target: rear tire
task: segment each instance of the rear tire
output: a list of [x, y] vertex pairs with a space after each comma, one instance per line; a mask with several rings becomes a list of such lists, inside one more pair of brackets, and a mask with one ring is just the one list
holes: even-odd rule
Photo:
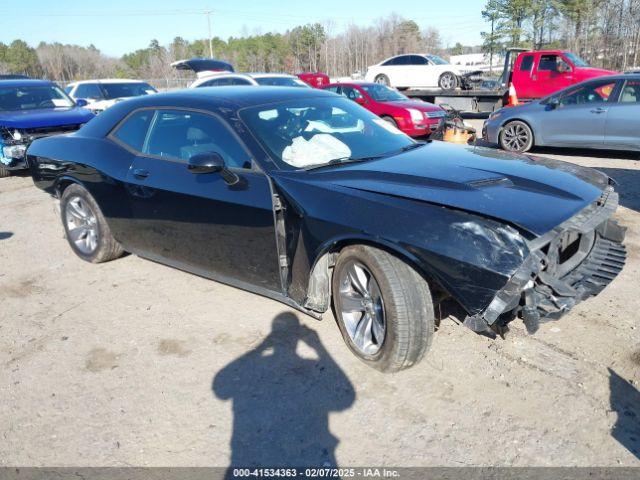
[[2, 178], [9, 177], [11, 174], [10, 170], [5, 167], [6, 166], [0, 165], [0, 178]]
[[72, 249], [81, 259], [93, 263], [100, 263], [110, 261], [125, 254], [122, 248], [112, 235], [108, 225], [96, 201], [86, 189], [79, 185], [73, 183], [63, 191], [60, 202], [61, 219], [65, 230], [66, 237]]
[[502, 149], [507, 151], [523, 153], [528, 151], [534, 146], [534, 136], [532, 131], [528, 124], [518, 120], [514, 120], [504, 125], [499, 134], [499, 144]]
[[377, 83], [387, 86], [390, 86], [390, 82], [389, 77], [383, 74], [380, 74], [375, 77], [374, 82]]
[[432, 341], [435, 321], [435, 316], [430, 289], [426, 281], [407, 263], [381, 249], [362, 245], [346, 247], [340, 254], [333, 271], [332, 284], [334, 314], [342, 335], [350, 350], [366, 364], [382, 372], [395, 372], [409, 367], [419, 362], [427, 351]]

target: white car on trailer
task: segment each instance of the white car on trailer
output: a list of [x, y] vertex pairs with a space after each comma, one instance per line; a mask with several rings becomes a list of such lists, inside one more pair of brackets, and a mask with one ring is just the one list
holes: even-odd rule
[[462, 85], [461, 76], [467, 72], [436, 55], [420, 54], [404, 54], [391, 57], [375, 65], [369, 67], [365, 76], [365, 81], [378, 83], [397, 88], [440, 88], [444, 90], [452, 90]]

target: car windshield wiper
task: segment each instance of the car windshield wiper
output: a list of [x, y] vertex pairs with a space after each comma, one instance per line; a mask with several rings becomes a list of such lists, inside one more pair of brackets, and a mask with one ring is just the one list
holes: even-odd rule
[[418, 148], [422, 147], [422, 146], [426, 145], [426, 142], [415, 142], [417, 143], [413, 143], [401, 148], [399, 151], [401, 153]]
[[304, 170], [310, 170], [343, 164], [357, 163], [362, 162], [379, 159], [391, 156], [396, 154], [401, 153], [421, 147], [425, 145], [425, 142], [416, 142], [403, 147], [396, 151], [377, 155], [361, 157], [344, 157], [333, 159], [326, 163], [304, 167]]
[[332, 166], [344, 164], [356, 163], [368, 161], [382, 158], [388, 155], [386, 154], [380, 154], [382, 155], [377, 155], [362, 157], [344, 157], [333, 159], [328, 162], [320, 164], [304, 167], [305, 170], [311, 170], [329, 166]]

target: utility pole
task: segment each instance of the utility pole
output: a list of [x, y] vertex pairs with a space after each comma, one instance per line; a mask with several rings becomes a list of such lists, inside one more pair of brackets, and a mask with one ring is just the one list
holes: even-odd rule
[[207, 18], [208, 34], [209, 46], [209, 50], [210, 58], [213, 58], [212, 38], [211, 29], [210, 14], [211, 16], [212, 11], [208, 10], [205, 10], [204, 13], [205, 14]]

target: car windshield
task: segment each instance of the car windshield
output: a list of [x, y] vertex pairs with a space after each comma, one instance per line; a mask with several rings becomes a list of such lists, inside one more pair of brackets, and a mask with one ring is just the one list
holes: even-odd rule
[[302, 81], [297, 78], [289, 77], [282, 77], [275, 76], [271, 77], [258, 77], [254, 80], [260, 85], [265, 86], [275, 86], [298, 87], [307, 87], [308, 85]]
[[437, 65], [448, 65], [449, 63], [444, 59], [436, 55], [426, 55], [427, 58]]
[[347, 99], [322, 97], [323, 98], [307, 98], [293, 101], [247, 108], [241, 112], [241, 117], [279, 166], [284, 169], [294, 169], [311, 168], [325, 165], [361, 161], [389, 155], [420, 145], [390, 124]]
[[590, 65], [585, 61], [578, 56], [570, 52], [565, 52], [565, 56], [577, 67], [590, 67]]
[[52, 85], [40, 85], [38, 86], [22, 86], [0, 87], [0, 111], [11, 111], [41, 109], [66, 108], [71, 107], [75, 104], [59, 87]]
[[132, 97], [144, 95], [151, 93], [155, 93], [156, 91], [153, 87], [146, 83], [142, 82], [137, 83], [102, 83], [101, 87], [105, 99], [110, 99]]
[[381, 84], [373, 84], [369, 85], [362, 85], [361, 88], [370, 96], [376, 101], [383, 102], [397, 101], [401, 101], [408, 100], [408, 98], [395, 90]]

